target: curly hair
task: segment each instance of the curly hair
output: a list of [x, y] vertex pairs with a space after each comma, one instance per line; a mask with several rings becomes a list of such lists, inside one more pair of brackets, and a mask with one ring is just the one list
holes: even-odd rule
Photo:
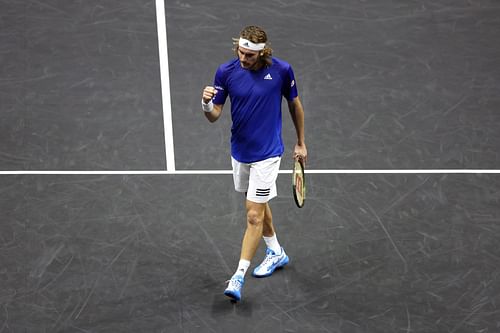
[[[259, 51], [259, 61], [268, 65], [272, 63], [271, 56], [272, 58], [272, 50], [268, 41], [267, 35], [265, 31], [261, 28], [257, 26], [246, 26], [240, 33], [240, 37], [248, 40], [254, 43], [264, 43], [266, 44], [263, 50]], [[237, 57], [238, 56], [239, 38], [233, 38], [233, 51]]]

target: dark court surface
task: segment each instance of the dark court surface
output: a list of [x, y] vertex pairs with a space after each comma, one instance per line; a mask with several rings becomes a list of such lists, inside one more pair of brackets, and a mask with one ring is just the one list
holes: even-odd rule
[[0, 170], [152, 170], [165, 169], [165, 155], [158, 58], [158, 38], [156, 26], [154, 1], [91, 0], [81, 1], [46, 0], [34, 1], [0, 0], [0, 112]]
[[[290, 175], [281, 174], [278, 181], [280, 196], [271, 202], [279, 239], [292, 259], [288, 266], [267, 279], [246, 278], [242, 303], [232, 304], [222, 295], [226, 282], [236, 267], [245, 218], [242, 196], [233, 192], [231, 175], [0, 175], [0, 332], [237, 332], [434, 333], [491, 333], [500, 331], [500, 174], [416, 174], [308, 174], [308, 201], [303, 209], [295, 208], [290, 193]], [[229, 104], [220, 122], [210, 125], [200, 112], [200, 96], [203, 86], [211, 83], [217, 66], [231, 57], [231, 40], [245, 24], [259, 24], [267, 30], [276, 56], [291, 62], [306, 112], [306, 131], [311, 169], [500, 169], [500, 93], [500, 4], [496, 1], [230, 1], [167, 1], [166, 12], [176, 167], [180, 170], [229, 169]], [[30, 1], [0, 0], [0, 170], [162, 170], [166, 168], [155, 2], [146, 0]], [[290, 155], [295, 132], [284, 108], [284, 138]], [[262, 245], [252, 265], [252, 269], [265, 252]], [[285, 157], [282, 169], [291, 167]]]
[[[497, 169], [500, 164], [498, 149], [500, 145], [500, 42], [500, 3], [496, 1], [325, 1], [219, 1], [166, 1], [171, 78], [177, 88], [172, 93], [175, 127], [176, 155], [178, 169], [227, 169], [227, 161], [216, 157], [226, 155], [230, 124], [228, 106], [224, 119], [216, 125], [207, 126], [199, 116], [200, 93], [204, 84], [211, 84], [217, 66], [231, 57], [231, 37], [237, 37], [243, 25], [256, 24], [266, 28], [276, 56], [287, 60], [294, 68], [299, 92], [305, 108], [311, 168], [324, 169]], [[288, 115], [284, 110], [285, 135], [289, 148], [295, 134]], [[203, 147], [193, 137], [193, 126], [206, 143]]]
[[[279, 238], [291, 258], [289, 266], [264, 279], [246, 278], [242, 303], [232, 304], [221, 294], [237, 263], [244, 220], [243, 197], [227, 190], [232, 186], [231, 176], [30, 176], [1, 177], [0, 272], [0, 331], [5, 332], [235, 332], [498, 332], [500, 328], [500, 252], [498, 245], [500, 230], [500, 175], [420, 175], [310, 175], [311, 192], [304, 209], [295, 208], [289, 193], [289, 175], [280, 175], [281, 196], [272, 203]], [[262, 246], [258, 252], [258, 261], [264, 254]]]

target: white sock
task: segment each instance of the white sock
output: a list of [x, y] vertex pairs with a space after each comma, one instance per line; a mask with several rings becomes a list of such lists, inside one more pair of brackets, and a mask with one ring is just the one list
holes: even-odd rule
[[240, 275], [245, 276], [246, 273], [249, 267], [251, 262], [247, 260], [243, 259], [240, 259], [237, 270], [235, 273]]
[[281, 247], [277, 239], [276, 233], [271, 237], [262, 236], [265, 242], [267, 247], [271, 249], [274, 253], [278, 255], [281, 254]]

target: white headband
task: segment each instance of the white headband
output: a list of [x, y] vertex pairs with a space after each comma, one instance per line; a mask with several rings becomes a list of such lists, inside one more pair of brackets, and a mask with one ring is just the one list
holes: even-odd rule
[[239, 46], [253, 51], [260, 51], [264, 49], [266, 44], [264, 43], [254, 43], [246, 39], [240, 37], [239, 42]]

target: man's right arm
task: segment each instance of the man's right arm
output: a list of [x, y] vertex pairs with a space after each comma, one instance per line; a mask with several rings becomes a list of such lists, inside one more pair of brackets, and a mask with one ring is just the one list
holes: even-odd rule
[[208, 86], [204, 88], [202, 96], [202, 108], [206, 117], [210, 122], [214, 122], [219, 119], [223, 108], [223, 104], [213, 104], [212, 100], [217, 92], [217, 91], [213, 86]]

